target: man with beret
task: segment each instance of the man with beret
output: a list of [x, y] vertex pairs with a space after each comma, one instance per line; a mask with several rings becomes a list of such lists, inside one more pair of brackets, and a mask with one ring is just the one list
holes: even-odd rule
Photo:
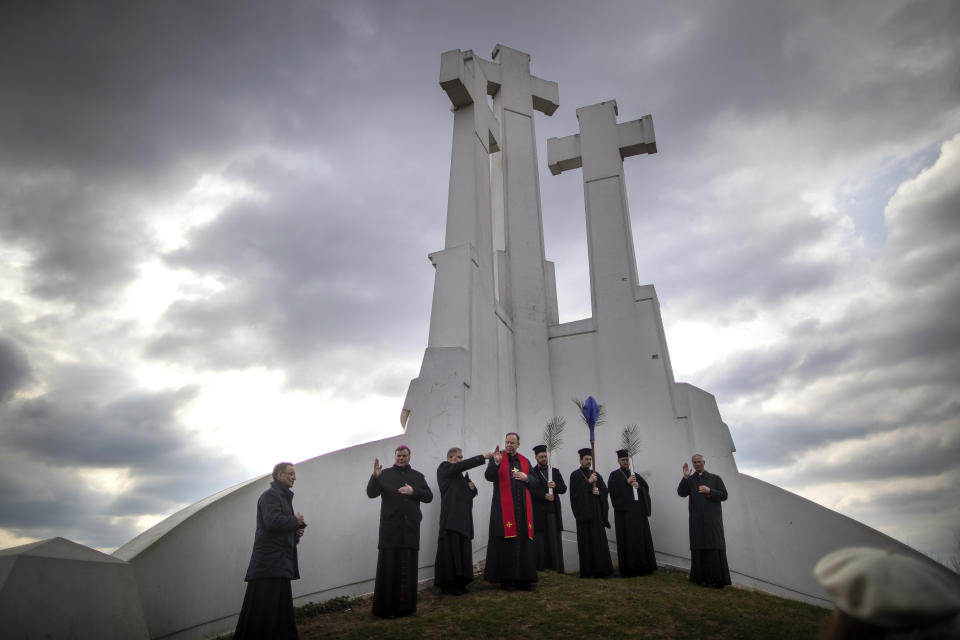
[[691, 558], [690, 581], [700, 585], [721, 588], [731, 584], [726, 555], [721, 503], [727, 499], [728, 495], [721, 477], [705, 471], [705, 458], [700, 454], [692, 455], [693, 472], [686, 462], [682, 465], [683, 475], [677, 490], [679, 496], [688, 497], [689, 531]]
[[590, 469], [593, 460], [591, 447], [578, 450], [581, 466], [570, 474], [570, 498], [577, 529], [577, 541], [581, 578], [603, 578], [613, 574], [613, 569], [605, 529], [610, 527], [608, 516], [609, 509], [608, 491], [601, 477]]
[[564, 573], [563, 553], [561, 539], [561, 533], [563, 528], [561, 509], [557, 496], [565, 493], [567, 488], [558, 469], [549, 467], [547, 449], [545, 445], [538, 445], [533, 448], [537, 464], [532, 472], [540, 477], [540, 487], [536, 490], [530, 490], [533, 503], [536, 556], [536, 567], [538, 571], [548, 569]]
[[619, 574], [623, 577], [649, 574], [655, 571], [657, 567], [648, 519], [651, 514], [651, 503], [648, 485], [640, 475], [630, 471], [630, 459], [627, 450], [617, 450], [619, 468], [611, 472], [608, 481], [610, 497], [614, 510]]
[[928, 558], [885, 549], [850, 547], [832, 551], [819, 560], [813, 571], [818, 581], [831, 596], [835, 607], [835, 615], [825, 638], [886, 638], [935, 639], [960, 638], [960, 576]]
[[395, 465], [384, 470], [376, 458], [366, 490], [369, 499], [380, 497], [381, 501], [377, 567], [372, 610], [373, 614], [380, 617], [389, 618], [414, 614], [416, 610], [417, 594], [418, 559], [421, 515], [420, 504], [432, 502], [433, 495], [422, 474], [410, 467], [410, 448], [401, 444], [395, 451]]

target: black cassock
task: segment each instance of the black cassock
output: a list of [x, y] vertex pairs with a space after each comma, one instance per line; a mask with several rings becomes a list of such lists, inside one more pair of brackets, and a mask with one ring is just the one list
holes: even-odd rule
[[437, 479], [441, 496], [441, 509], [437, 552], [435, 562], [435, 585], [444, 589], [460, 590], [473, 580], [472, 541], [474, 534], [472, 511], [472, 502], [477, 494], [476, 488], [471, 490], [468, 481], [462, 472], [484, 464], [483, 454], [455, 463], [445, 461], [440, 464], [437, 470]]
[[563, 529], [561, 509], [558, 496], [564, 494], [567, 488], [558, 469], [552, 467], [552, 480], [555, 484], [555, 499], [551, 501], [546, 499], [546, 495], [550, 490], [547, 485], [547, 468], [539, 465], [534, 466], [532, 473], [537, 475], [543, 486], [537, 490], [531, 490], [532, 505], [534, 514], [534, 526], [535, 534], [534, 541], [536, 549], [536, 570], [552, 569], [560, 573], [564, 572], [563, 554], [561, 538], [561, 533]]
[[657, 567], [648, 519], [651, 514], [651, 504], [648, 485], [642, 477], [635, 473], [633, 475], [638, 481], [638, 492], [628, 482], [630, 471], [619, 468], [611, 472], [608, 480], [610, 499], [614, 509], [619, 573], [624, 577], [647, 574], [655, 571]]
[[590, 470], [584, 470], [581, 466], [570, 474], [570, 499], [577, 526], [577, 540], [580, 568], [580, 577], [602, 578], [612, 574], [613, 570], [605, 528], [610, 527], [608, 516], [609, 508], [607, 487], [598, 473], [597, 480], [600, 495], [593, 495], [592, 490], [593, 486], [589, 482]]
[[[689, 529], [691, 556], [690, 582], [721, 586], [731, 584], [726, 555], [721, 503], [727, 499], [728, 495], [724, 484], [720, 476], [705, 471], [700, 474], [693, 472], [690, 477], [681, 479], [677, 491], [679, 496], [688, 497]], [[704, 485], [710, 488], [710, 494], [699, 493], [699, 485]]]
[[[433, 495], [422, 474], [408, 466], [400, 467], [395, 465], [382, 471], [379, 478], [371, 475], [366, 491], [369, 498], [381, 497], [377, 569], [372, 611], [374, 615], [385, 617], [409, 615], [415, 613], [417, 596], [418, 558], [421, 514], [420, 503], [428, 503], [433, 500]], [[408, 483], [413, 489], [413, 495], [402, 495], [397, 489]]]
[[[536, 552], [533, 540], [529, 539], [527, 525], [532, 522], [526, 512], [526, 495], [528, 490], [539, 490], [540, 482], [533, 470], [534, 465], [528, 464], [529, 472], [527, 482], [509, 479], [514, 511], [512, 521], [516, 524], [514, 537], [504, 537], [504, 516], [501, 505], [501, 493], [498, 472], [499, 467], [491, 457], [485, 470], [485, 478], [493, 483], [494, 488], [491, 503], [491, 513], [489, 525], [489, 536], [484, 577], [488, 582], [513, 583], [522, 587], [530, 586], [538, 580], [536, 569]], [[509, 455], [504, 452], [501, 462], [506, 461], [510, 469], [521, 469], [519, 454]]]

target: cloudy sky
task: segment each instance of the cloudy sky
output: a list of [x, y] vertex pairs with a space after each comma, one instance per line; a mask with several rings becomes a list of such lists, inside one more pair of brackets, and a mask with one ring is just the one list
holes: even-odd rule
[[576, 107], [616, 98], [622, 121], [653, 113], [660, 153], [626, 161], [640, 280], [657, 286], [676, 377], [715, 394], [732, 433], [741, 470], [818, 501], [937, 557], [950, 551], [960, 520], [960, 213], [960, 3], [937, 1], [484, 2], [418, 1], [270, 2], [125, 2], [19, 2], [0, 22], [0, 548], [58, 534], [109, 551], [180, 507], [269, 469], [277, 459], [301, 459], [398, 432], [401, 402], [426, 346], [433, 272], [425, 255], [442, 248], [452, 117], [437, 80], [441, 52], [460, 47], [487, 57], [498, 42], [532, 54], [532, 72], [560, 84], [560, 109], [537, 119], [547, 257], [557, 263], [561, 321], [585, 318], [590, 308], [580, 172], [553, 177], [546, 170], [545, 140], [577, 132]]

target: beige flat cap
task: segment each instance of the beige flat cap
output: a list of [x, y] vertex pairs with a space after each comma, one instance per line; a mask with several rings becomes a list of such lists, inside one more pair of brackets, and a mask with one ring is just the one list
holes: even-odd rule
[[932, 561], [876, 548], [850, 547], [831, 552], [818, 561], [813, 572], [818, 581], [830, 594], [837, 608], [854, 618], [885, 628], [921, 627], [945, 621], [960, 612], [960, 577]]

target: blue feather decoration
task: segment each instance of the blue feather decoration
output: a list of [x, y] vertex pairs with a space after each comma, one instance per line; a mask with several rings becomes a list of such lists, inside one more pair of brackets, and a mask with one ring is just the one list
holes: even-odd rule
[[597, 420], [599, 416], [599, 408], [596, 401], [592, 396], [588, 396], [584, 403], [583, 411], [584, 417], [587, 422], [590, 432], [590, 438], [591, 442], [595, 440], [595, 428]]
[[575, 398], [571, 399], [581, 412], [581, 416], [584, 421], [589, 427], [591, 443], [595, 440], [595, 426], [605, 421], [605, 409], [603, 405], [597, 403], [593, 396], [588, 396], [586, 400], [582, 402]]

